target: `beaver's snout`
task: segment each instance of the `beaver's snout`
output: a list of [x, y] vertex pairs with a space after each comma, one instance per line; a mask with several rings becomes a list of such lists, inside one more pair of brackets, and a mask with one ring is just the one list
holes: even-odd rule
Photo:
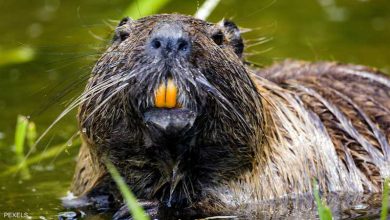
[[181, 25], [174, 23], [163, 23], [157, 25], [153, 31], [147, 44], [148, 45], [147, 50], [148, 54], [158, 58], [163, 59], [182, 57], [188, 57], [191, 52], [191, 41], [189, 36], [184, 31]]

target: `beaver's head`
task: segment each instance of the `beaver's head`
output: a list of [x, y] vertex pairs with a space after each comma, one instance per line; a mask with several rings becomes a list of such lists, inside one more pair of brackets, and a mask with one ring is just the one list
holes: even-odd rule
[[107, 157], [115, 164], [139, 198], [150, 199], [154, 198], [159, 199], [168, 205], [179, 206], [194, 202], [202, 193], [202, 189], [231, 180], [252, 167], [257, 144], [262, 135], [261, 98], [242, 61], [243, 43], [239, 30], [235, 24], [225, 20], [217, 24], [213, 24], [187, 16], [179, 15], [157, 15], [135, 20], [124, 18], [116, 29], [112, 44], [97, 62], [84, 95], [85, 100], [80, 109], [79, 118], [81, 129], [98, 156]]

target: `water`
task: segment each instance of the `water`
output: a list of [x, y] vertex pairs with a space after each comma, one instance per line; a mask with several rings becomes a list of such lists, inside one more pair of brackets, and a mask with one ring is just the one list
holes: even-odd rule
[[[21, 1], [0, 0], [0, 52], [21, 47], [32, 48], [35, 52], [34, 60], [26, 63], [0, 66], [0, 173], [15, 165], [17, 160], [12, 149], [16, 118], [18, 114], [29, 115], [37, 125], [39, 133], [43, 132], [73, 97], [80, 93], [93, 64], [109, 38], [111, 19], [118, 20], [122, 17], [124, 10], [131, 2], [122, 0], [104, 1], [100, 0], [68, 1], [54, 0]], [[288, 58], [311, 60], [332, 60], [373, 66], [390, 73], [390, 2], [386, 0], [303, 0], [279, 1], [223, 0], [208, 20], [216, 22], [224, 17], [233, 19], [239, 26], [254, 30], [243, 35], [248, 45], [253, 44], [255, 39], [265, 37], [269, 42], [251, 47], [247, 51], [249, 60], [263, 66]], [[74, 169], [77, 147], [69, 146], [61, 154], [41, 161], [30, 166], [31, 180], [23, 180], [17, 175], [0, 176], [0, 218], [7, 212], [26, 214], [34, 218], [57, 219], [57, 214], [64, 211], [58, 198], [66, 195]], [[74, 111], [54, 128], [38, 146], [38, 153], [45, 151], [45, 147], [67, 142], [77, 129]], [[201, 2], [192, 1], [172, 0], [159, 12], [178, 12], [188, 14], [193, 14]], [[138, 12], [142, 16], [142, 8]]]

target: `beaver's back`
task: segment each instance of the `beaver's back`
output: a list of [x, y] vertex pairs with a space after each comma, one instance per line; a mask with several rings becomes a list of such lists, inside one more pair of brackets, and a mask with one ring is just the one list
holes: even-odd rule
[[270, 68], [257, 72], [258, 75], [276, 83], [280, 86], [295, 93], [307, 109], [318, 116], [335, 147], [337, 155], [345, 166], [357, 170], [358, 174], [365, 184], [365, 190], [372, 189], [380, 189], [383, 176], [389, 176], [387, 168], [390, 158], [390, 80], [378, 71], [365, 67], [339, 64], [326, 62], [312, 63], [293, 61], [286, 61]]

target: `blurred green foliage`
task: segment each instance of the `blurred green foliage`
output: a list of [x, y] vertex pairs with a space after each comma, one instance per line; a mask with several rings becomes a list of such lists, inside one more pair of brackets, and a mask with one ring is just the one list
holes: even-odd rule
[[33, 60], [35, 56], [35, 50], [30, 47], [24, 46], [16, 48], [5, 50], [0, 49], [0, 67], [3, 66], [11, 64], [16, 64], [28, 62]]

